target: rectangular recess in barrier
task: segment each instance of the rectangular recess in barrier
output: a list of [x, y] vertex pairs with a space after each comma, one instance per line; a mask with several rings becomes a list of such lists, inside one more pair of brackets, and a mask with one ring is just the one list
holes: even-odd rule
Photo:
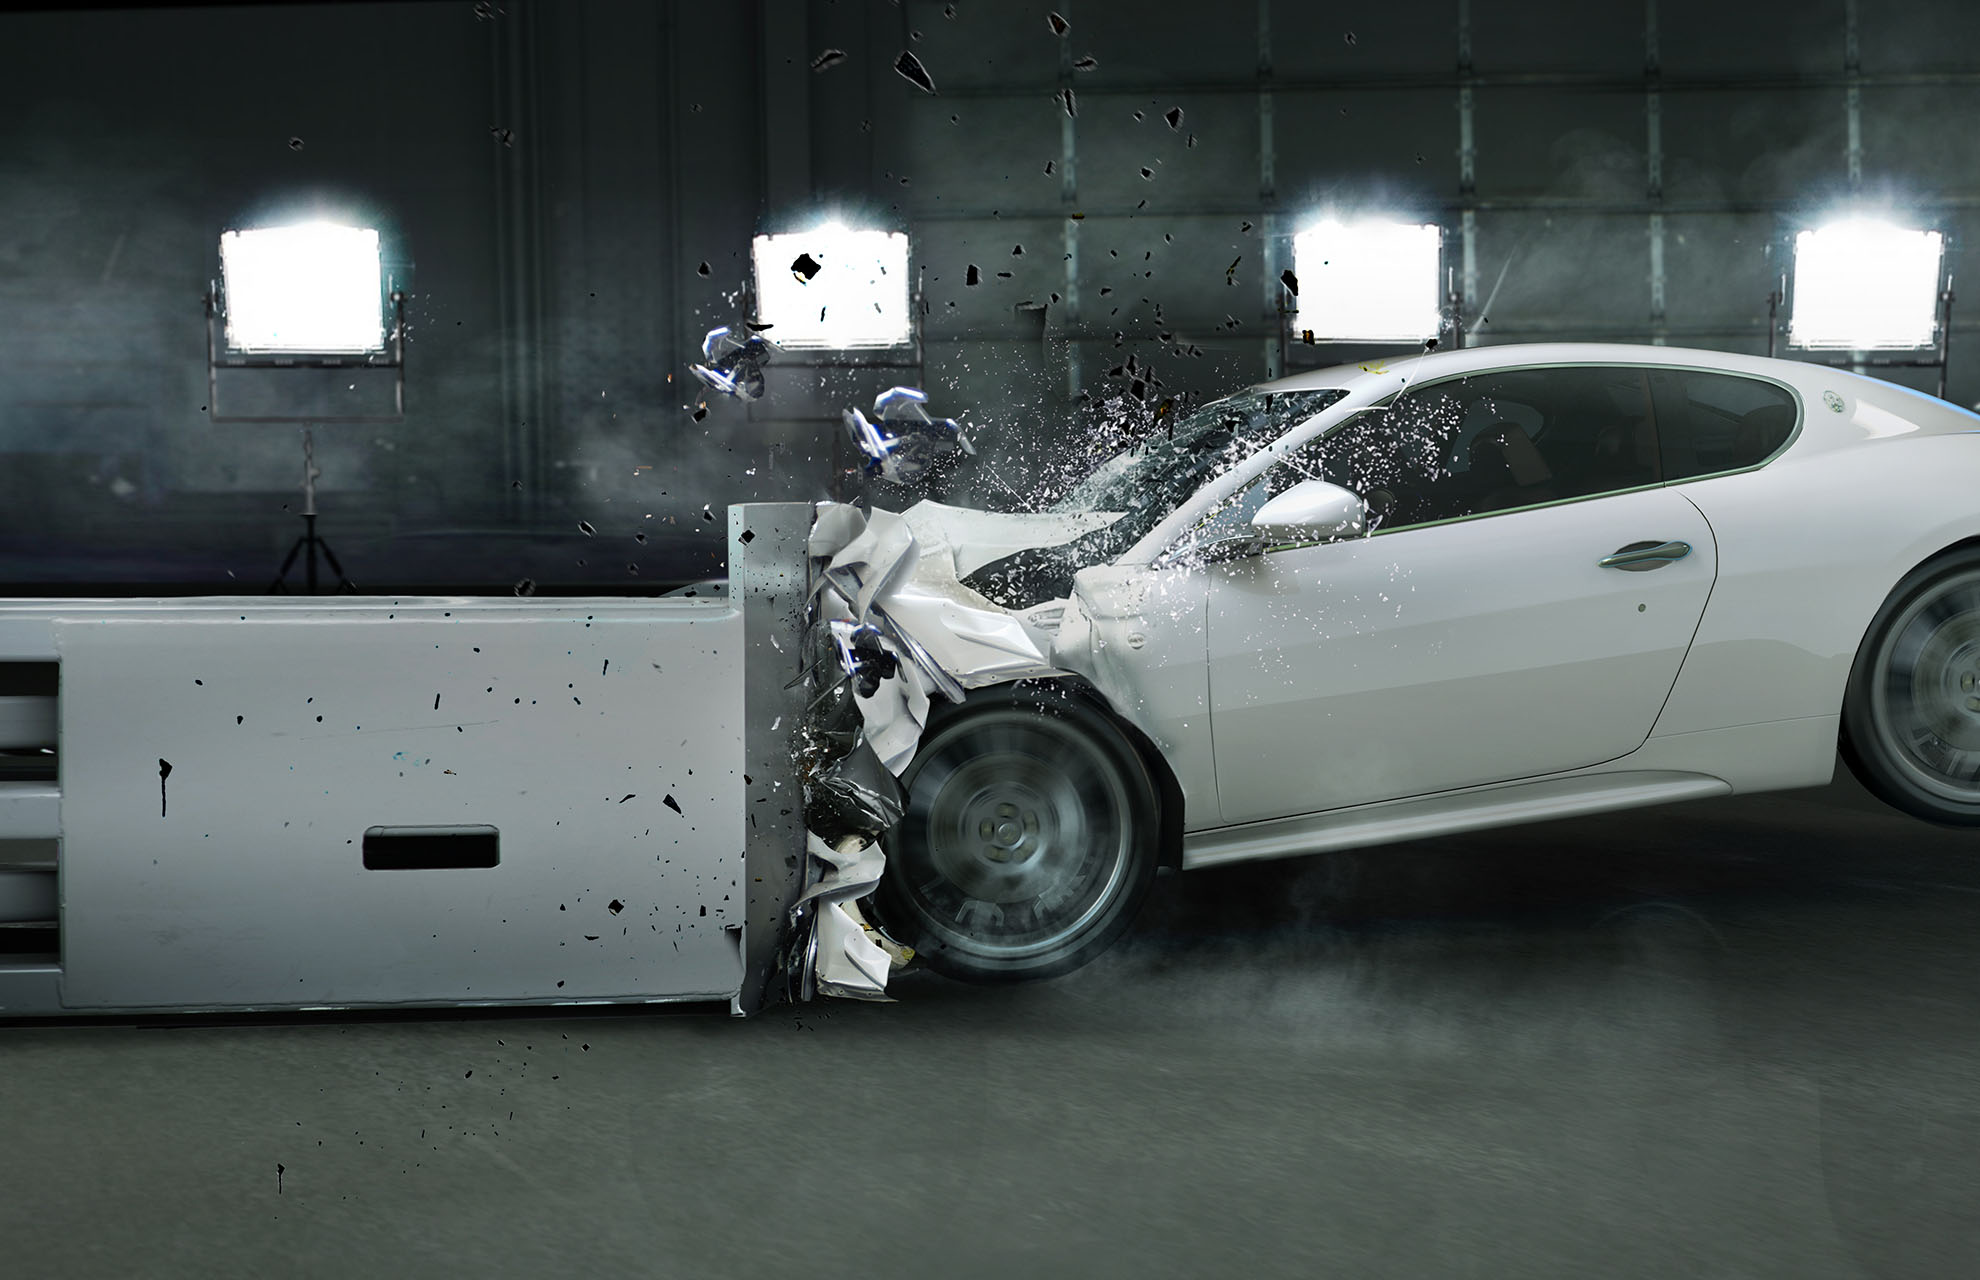
[[491, 868], [499, 864], [499, 832], [494, 826], [447, 827], [370, 827], [363, 835], [362, 863], [367, 870], [399, 871], [408, 870], [447, 870]]

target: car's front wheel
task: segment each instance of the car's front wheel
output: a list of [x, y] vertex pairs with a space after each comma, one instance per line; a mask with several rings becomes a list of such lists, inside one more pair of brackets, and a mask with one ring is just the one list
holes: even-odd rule
[[995, 687], [930, 720], [914, 760], [901, 779], [907, 795], [904, 818], [884, 839], [889, 864], [874, 901], [880, 920], [892, 937], [911, 946], [935, 970], [966, 981], [1001, 982], [1049, 977], [1077, 968], [1104, 950], [1130, 924], [1148, 889], [1159, 859], [1161, 826], [1157, 788], [1136, 748], [1103, 711], [1060, 687]]
[[1980, 826], [1980, 549], [1953, 554], [1919, 568], [1900, 583], [1872, 622], [1852, 671], [1843, 709], [1843, 756], [1868, 789], [1890, 804], [1925, 819], [1949, 825]]

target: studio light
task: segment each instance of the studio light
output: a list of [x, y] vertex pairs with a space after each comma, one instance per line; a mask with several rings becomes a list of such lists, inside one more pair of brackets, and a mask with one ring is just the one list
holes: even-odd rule
[[1788, 342], [1797, 347], [1853, 350], [1910, 349], [1931, 346], [1935, 340], [1944, 238], [1939, 232], [1909, 229], [1859, 216], [1798, 233], [1795, 241], [1793, 295]]
[[754, 237], [753, 264], [758, 321], [775, 326], [768, 335], [779, 347], [845, 349], [900, 346], [911, 341], [908, 274], [909, 242], [905, 234], [871, 230], [853, 230], [835, 222], [811, 231]]
[[1440, 274], [1441, 228], [1437, 225], [1368, 220], [1347, 222], [1328, 219], [1294, 236], [1294, 266], [1298, 287], [1294, 330], [1312, 333], [1314, 341], [1416, 342], [1438, 335], [1440, 324]]
[[377, 230], [313, 222], [296, 226], [226, 231], [220, 245], [227, 347], [232, 351], [269, 353], [288, 352], [351, 354], [383, 351], [386, 339], [379, 236]]

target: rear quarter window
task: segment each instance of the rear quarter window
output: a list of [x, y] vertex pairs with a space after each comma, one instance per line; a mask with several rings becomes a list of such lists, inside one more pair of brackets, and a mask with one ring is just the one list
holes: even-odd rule
[[1692, 370], [1662, 369], [1650, 373], [1664, 477], [1666, 483], [1749, 468], [1768, 460], [1792, 438], [1800, 415], [1795, 395], [1779, 384], [1745, 376]]

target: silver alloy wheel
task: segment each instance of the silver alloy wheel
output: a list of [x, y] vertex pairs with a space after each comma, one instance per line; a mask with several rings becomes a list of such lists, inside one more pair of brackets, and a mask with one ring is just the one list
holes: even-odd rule
[[1870, 719], [1889, 757], [1917, 788], [1959, 805], [1980, 802], [1980, 573], [1966, 572], [1937, 581], [1908, 603], [1885, 630], [1874, 655], [1869, 692]]
[[929, 735], [906, 778], [908, 809], [891, 854], [898, 883], [922, 924], [950, 949], [994, 962], [1017, 963], [1066, 949], [1108, 911], [1133, 863], [1134, 822], [1127, 788], [1098, 746], [1071, 721], [1024, 708], [991, 710]]

